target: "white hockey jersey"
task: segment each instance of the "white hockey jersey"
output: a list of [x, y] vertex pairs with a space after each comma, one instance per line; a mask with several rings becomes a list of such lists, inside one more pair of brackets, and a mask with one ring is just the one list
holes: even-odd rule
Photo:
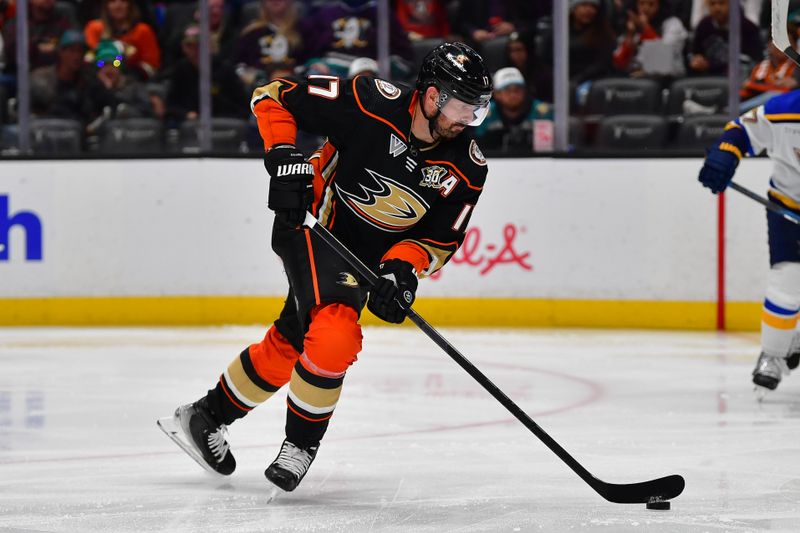
[[766, 150], [767, 154], [773, 162], [773, 170], [770, 183], [770, 194], [789, 207], [800, 210], [800, 89], [774, 97], [765, 104], [744, 114], [730, 124], [728, 128], [739, 126], [746, 134], [746, 146], [737, 146], [744, 154], [757, 155]]

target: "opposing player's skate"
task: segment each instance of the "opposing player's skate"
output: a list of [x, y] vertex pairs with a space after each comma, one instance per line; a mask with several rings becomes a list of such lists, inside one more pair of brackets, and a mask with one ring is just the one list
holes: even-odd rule
[[318, 446], [311, 447], [304, 449], [300, 448], [288, 440], [284, 440], [280, 451], [277, 457], [264, 473], [267, 479], [280, 488], [287, 492], [292, 491], [297, 487], [307, 472], [317, 453]]
[[761, 399], [767, 391], [775, 390], [780, 382], [783, 376], [789, 375], [790, 371], [785, 357], [773, 356], [762, 352], [759, 358], [753, 373], [753, 382], [756, 386], [756, 392]]
[[197, 402], [178, 407], [172, 417], [162, 418], [157, 421], [158, 426], [179, 446], [202, 467], [210, 472], [229, 476], [235, 469], [236, 463], [226, 440], [227, 433], [225, 425], [216, 423], [207, 407], [205, 397]]

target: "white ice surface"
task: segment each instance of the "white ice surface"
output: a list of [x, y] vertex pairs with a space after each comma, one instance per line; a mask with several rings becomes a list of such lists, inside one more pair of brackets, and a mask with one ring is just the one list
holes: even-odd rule
[[230, 427], [230, 438], [239, 468], [229, 479], [208, 475], [157, 429], [154, 420], [201, 396], [245, 345], [262, 337], [261, 327], [165, 329], [0, 329], [0, 532], [387, 531], [473, 532], [518, 531], [800, 531], [800, 376], [791, 376], [761, 404], [755, 402], [749, 376], [759, 348], [756, 335], [700, 333], [552, 330], [443, 330], [444, 335], [595, 476], [608, 482], [629, 483], [676, 473], [686, 477], [686, 489], [668, 511], [647, 511], [643, 505], [617, 505], [603, 500], [416, 328], [365, 328], [364, 352], [348, 374], [340, 404], [311, 471], [296, 492], [274, 499], [262, 472], [275, 455], [283, 435], [285, 391]]

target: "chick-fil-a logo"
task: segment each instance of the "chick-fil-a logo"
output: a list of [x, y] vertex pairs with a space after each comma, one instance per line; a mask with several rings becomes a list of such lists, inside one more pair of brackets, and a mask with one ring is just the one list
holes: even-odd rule
[[[463, 243], [451, 260], [450, 264], [463, 265], [477, 269], [479, 275], [485, 276], [501, 265], [514, 265], [527, 271], [534, 270], [529, 261], [531, 252], [518, 250], [516, 246], [517, 235], [524, 232], [524, 228], [511, 223], [503, 225], [502, 233], [499, 242], [486, 239], [480, 227], [471, 227], [466, 231]], [[442, 270], [432, 274], [431, 279], [439, 279], [442, 274]]]

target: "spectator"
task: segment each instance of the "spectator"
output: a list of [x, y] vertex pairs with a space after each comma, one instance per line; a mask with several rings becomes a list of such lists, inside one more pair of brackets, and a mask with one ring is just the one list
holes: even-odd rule
[[[184, 55], [175, 66], [173, 77], [166, 99], [166, 116], [170, 127], [175, 127], [185, 120], [194, 120], [198, 118], [200, 109], [199, 94], [199, 37], [200, 31], [198, 26], [190, 26], [185, 29], [182, 41], [182, 48]], [[247, 118], [250, 113], [247, 96], [244, 87], [230, 64], [217, 55], [212, 56], [211, 102], [213, 115], [218, 117]]]
[[120, 41], [124, 46], [124, 58], [128, 71], [139, 75], [142, 79], [146, 80], [152, 77], [161, 66], [161, 51], [154, 32], [150, 26], [142, 22], [139, 8], [130, 0], [103, 0], [100, 19], [89, 21], [84, 30], [88, 46], [92, 49], [97, 48], [101, 40], [108, 39]]
[[482, 148], [489, 150], [500, 150], [504, 152], [531, 153], [534, 145], [533, 134], [535, 120], [553, 120], [552, 106], [539, 100], [531, 98], [522, 73], [513, 66], [497, 70], [493, 78], [494, 90], [493, 98], [486, 118], [482, 124], [476, 128], [475, 134], [479, 139]]
[[[570, 0], [569, 33], [569, 78], [571, 82], [579, 85], [602, 77], [608, 73], [611, 67], [613, 50], [615, 45], [615, 37], [606, 18], [600, 14], [600, 0]], [[588, 88], [584, 86], [579, 90], [583, 91]]]
[[[377, 5], [373, 2], [356, 2], [352, 0], [348, 3], [339, 2], [322, 4], [316, 10], [302, 20], [299, 25], [310, 70], [324, 74], [331, 73], [346, 77], [348, 63], [327, 60], [334, 54], [344, 54], [355, 57], [377, 57]], [[392, 11], [390, 21], [390, 54], [392, 54], [392, 75], [395, 79], [409, 77], [411, 73], [410, 62], [413, 56], [410, 43], [403, 29]]]
[[[55, 64], [57, 46], [62, 33], [71, 27], [68, 17], [58, 14], [55, 9], [55, 0], [29, 0], [28, 26], [29, 38], [29, 69]], [[5, 47], [6, 72], [16, 73], [16, 58], [17, 34], [16, 19], [8, 21], [3, 30], [3, 40]]]
[[[728, 32], [729, 4], [728, 0], [706, 0], [709, 11], [709, 15], [703, 18], [696, 27], [689, 57], [689, 68], [692, 73], [700, 75], [713, 75], [722, 76], [726, 75], [728, 66]], [[761, 40], [758, 27], [743, 16], [741, 22], [741, 54], [749, 57], [753, 64], [760, 62], [764, 54], [764, 47]]]
[[448, 19], [445, 0], [398, 0], [395, 11], [398, 21], [407, 33], [410, 40], [415, 41], [431, 38], [447, 38], [450, 34], [450, 27]]
[[551, 65], [552, 59], [552, 49], [549, 54], [549, 62], [537, 57], [534, 48], [534, 39], [529, 35], [524, 35], [514, 31], [509, 37], [506, 47], [506, 60], [504, 66], [517, 68], [524, 76], [528, 90], [531, 95], [548, 102], [553, 102], [553, 69]]
[[361, 57], [354, 60], [350, 65], [348, 72], [348, 78], [353, 78], [359, 75], [363, 75], [371, 77], [377, 77], [379, 73], [379, 67], [377, 63], [373, 58]]
[[[753, 23], [759, 22], [764, 17], [765, 13], [771, 13], [770, 7], [771, 1], [767, 0], [739, 0], [742, 7], [744, 16]], [[697, 27], [701, 20], [710, 13], [709, 6], [705, 0], [683, 0], [683, 3], [692, 4], [689, 13], [692, 27]]]
[[37, 116], [63, 118], [83, 121], [87, 112], [87, 90], [92, 73], [83, 58], [87, 48], [83, 33], [77, 30], [67, 30], [62, 34], [58, 46], [56, 64], [37, 68], [31, 72], [30, 80], [31, 112]]
[[514, 31], [525, 32], [533, 29], [536, 18], [544, 14], [549, 15], [552, 11], [543, 12], [545, 6], [541, 5], [550, 2], [535, 2], [528, 0], [461, 0], [457, 18], [457, 31], [469, 42], [473, 44], [480, 43], [499, 37], [510, 35]]
[[102, 39], [98, 44], [94, 54], [96, 71], [94, 78], [90, 82], [88, 88], [88, 118], [93, 122], [86, 128], [93, 134], [105, 118], [151, 117], [155, 115], [155, 110], [151, 97], [144, 84], [137, 77], [126, 72], [126, 59], [123, 42]]
[[625, 33], [613, 55], [614, 68], [633, 76], [653, 75], [677, 77], [685, 75], [685, 69], [682, 56], [688, 33], [679, 19], [669, 14], [666, 0], [636, 0], [635, 11], [628, 10]]
[[298, 14], [297, 5], [291, 0], [261, 0], [261, 14], [260, 18], [244, 28], [235, 45], [236, 51], [234, 55], [238, 74], [247, 87], [262, 83], [271, 77], [274, 69], [294, 68], [298, 63], [302, 52], [302, 39], [297, 28]]
[[789, 91], [798, 87], [797, 70], [797, 65], [771, 42], [768, 45], [768, 58], [754, 67], [748, 79], [744, 82], [740, 91], [740, 96], [743, 100], [740, 109], [741, 114], [753, 108], [763, 104], [772, 97]]

